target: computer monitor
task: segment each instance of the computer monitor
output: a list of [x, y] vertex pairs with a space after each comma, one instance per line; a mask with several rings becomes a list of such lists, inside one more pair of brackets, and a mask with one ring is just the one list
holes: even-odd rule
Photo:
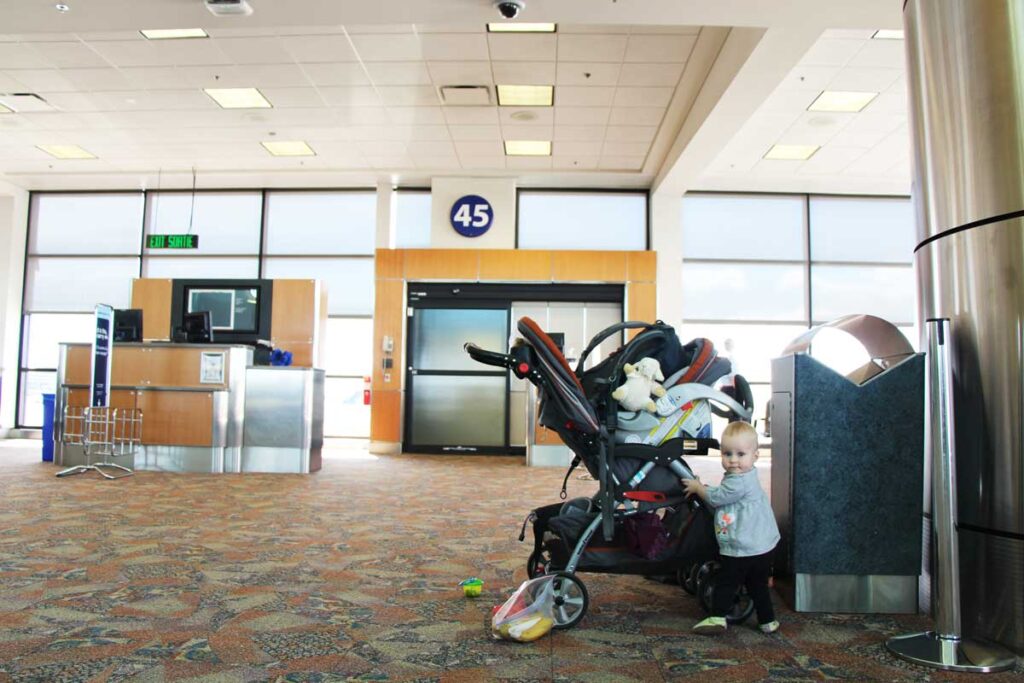
[[196, 311], [186, 313], [183, 317], [183, 327], [185, 334], [185, 341], [189, 343], [207, 343], [213, 341], [213, 334], [211, 324], [211, 315], [210, 311]]
[[114, 342], [139, 342], [143, 341], [143, 311], [140, 309], [118, 309], [114, 311], [113, 338]]
[[253, 344], [262, 339], [270, 340], [271, 312], [273, 284], [272, 280], [250, 279], [174, 279], [172, 285], [171, 328], [184, 330], [184, 315], [194, 312], [210, 311], [210, 328], [215, 334], [218, 343], [239, 344]]

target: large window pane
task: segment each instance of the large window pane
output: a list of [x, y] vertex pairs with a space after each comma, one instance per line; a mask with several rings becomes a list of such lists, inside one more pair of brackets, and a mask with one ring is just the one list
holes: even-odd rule
[[373, 313], [374, 303], [374, 258], [267, 257], [264, 261], [264, 278], [292, 278], [307, 279], [311, 278], [323, 280], [327, 286], [329, 315], [369, 315]]
[[683, 319], [726, 320], [761, 320], [800, 321], [806, 319], [805, 291], [805, 271], [802, 265], [739, 263], [712, 264], [683, 262]]
[[42, 407], [42, 393], [54, 393], [56, 385], [56, 372], [21, 372], [21, 381], [20, 426], [40, 428], [43, 420]]
[[811, 196], [810, 203], [811, 247], [813, 260], [900, 263], [911, 263], [915, 244], [915, 219], [911, 199], [863, 197], [833, 197]]
[[25, 318], [22, 364], [23, 368], [56, 368], [58, 363], [58, 343], [63, 342], [93, 342], [96, 326], [94, 314], [28, 314]]
[[32, 199], [32, 222], [29, 241], [29, 252], [33, 254], [138, 254], [140, 250], [143, 206], [143, 193], [91, 194], [33, 194]]
[[396, 218], [396, 241], [395, 248], [429, 248], [431, 241], [431, 213], [432, 207], [431, 194], [427, 192], [407, 192], [397, 191], [396, 196], [395, 208]]
[[719, 355], [727, 357], [733, 362], [734, 372], [742, 375], [750, 382], [771, 382], [771, 360], [780, 356], [783, 349], [794, 339], [807, 330], [805, 325], [729, 324], [715, 323], [690, 324], [684, 322], [678, 331], [681, 341], [685, 343], [692, 339], [702, 337], [712, 341]]
[[805, 197], [801, 195], [696, 195], [686, 195], [683, 200], [682, 223], [683, 237], [682, 248], [685, 259], [727, 259], [804, 260]]
[[506, 403], [505, 376], [419, 376], [412, 377], [413, 405], [411, 442], [418, 445], [450, 445], [503, 446], [505, 441], [504, 429]]
[[324, 434], [328, 437], [354, 437], [365, 438], [369, 437], [370, 417], [370, 406], [363, 405], [363, 379], [327, 378], [325, 385], [325, 401]]
[[146, 256], [144, 264], [144, 278], [182, 278], [241, 279], [258, 277], [258, 257], [192, 257], [170, 256]]
[[337, 254], [342, 255], [373, 254], [376, 240], [376, 192], [270, 192], [267, 196], [267, 227], [266, 254]]
[[262, 194], [258, 192], [175, 192], [154, 192], [149, 195], [147, 214], [147, 234], [195, 234], [199, 236], [198, 249], [180, 250], [159, 249], [145, 252], [164, 256], [191, 257], [208, 254], [258, 254], [262, 215]]
[[472, 359], [464, 350], [464, 344], [471, 342], [484, 349], [493, 350], [503, 350], [508, 343], [507, 311], [503, 309], [417, 309], [412, 319], [412, 331], [415, 341], [412, 364], [417, 370], [480, 371], [484, 367]]
[[138, 277], [139, 257], [95, 258], [53, 257], [30, 257], [26, 265], [26, 289], [25, 300], [26, 312], [40, 311], [53, 312], [82, 312], [91, 311], [97, 303], [109, 304], [117, 308], [127, 308], [130, 300], [131, 280]]
[[324, 368], [328, 375], [348, 375], [367, 376], [372, 372], [373, 341], [373, 318], [330, 318], [327, 322], [326, 350]]
[[521, 191], [519, 195], [518, 242], [520, 249], [593, 250], [646, 250], [647, 220], [647, 194], [633, 193], [565, 192], [537, 192]]
[[817, 323], [829, 321], [844, 315], [865, 313], [878, 316], [894, 323], [912, 323], [915, 319], [916, 304], [914, 275], [912, 267], [872, 266], [831, 266], [813, 265], [811, 271], [813, 320]]

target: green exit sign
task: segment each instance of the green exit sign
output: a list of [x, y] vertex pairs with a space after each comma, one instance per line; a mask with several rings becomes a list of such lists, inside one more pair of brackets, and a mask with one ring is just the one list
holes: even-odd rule
[[147, 248], [152, 249], [198, 249], [198, 235], [194, 234], [174, 234], [168, 235], [152, 234], [147, 236]]

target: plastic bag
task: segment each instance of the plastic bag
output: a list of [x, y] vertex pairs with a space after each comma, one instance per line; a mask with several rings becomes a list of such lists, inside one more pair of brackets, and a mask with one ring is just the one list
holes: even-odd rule
[[553, 611], [554, 597], [553, 584], [554, 576], [541, 576], [524, 582], [503, 605], [497, 607], [492, 617], [491, 626], [492, 636], [496, 639], [505, 639], [520, 642], [531, 642], [547, 634], [554, 626]]

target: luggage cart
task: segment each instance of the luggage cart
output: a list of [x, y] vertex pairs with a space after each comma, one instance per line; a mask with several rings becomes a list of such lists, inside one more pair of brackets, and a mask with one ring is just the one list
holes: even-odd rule
[[[61, 439], [63, 444], [83, 446], [87, 464], [70, 467], [57, 473], [57, 477], [69, 476], [94, 470], [107, 479], [116, 479], [134, 475], [134, 470], [113, 462], [110, 458], [117, 458], [136, 454], [141, 441], [143, 414], [141, 410], [133, 408], [89, 407], [67, 406], [63, 414], [64, 427]], [[108, 468], [121, 471], [112, 473], [101, 468]], [[103, 461], [94, 463], [94, 457], [101, 457]]]

